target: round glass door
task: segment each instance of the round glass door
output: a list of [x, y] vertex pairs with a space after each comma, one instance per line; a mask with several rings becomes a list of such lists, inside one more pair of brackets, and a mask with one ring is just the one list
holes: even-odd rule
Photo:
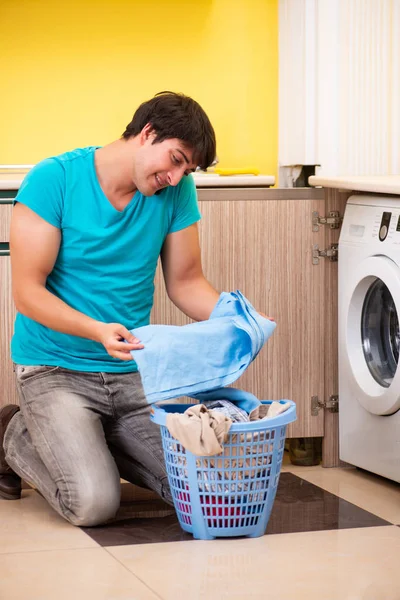
[[394, 300], [388, 288], [382, 280], [377, 278], [366, 293], [361, 316], [361, 333], [363, 352], [369, 371], [376, 382], [386, 388], [390, 386], [396, 373], [399, 357], [400, 341], [399, 320]]
[[355, 383], [354, 398], [370, 413], [383, 416], [391, 415], [400, 410], [400, 368], [398, 368], [400, 344], [399, 318], [400, 312], [400, 270], [399, 265], [387, 257], [380, 255], [366, 258], [351, 275], [352, 280], [348, 290], [343, 283], [339, 317], [339, 338], [340, 348], [344, 350], [344, 355], [340, 349], [341, 364], [340, 369], [343, 374]]

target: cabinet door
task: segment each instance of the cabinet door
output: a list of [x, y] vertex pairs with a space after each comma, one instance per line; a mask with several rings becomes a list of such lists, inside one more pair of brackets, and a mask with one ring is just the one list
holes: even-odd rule
[[[10, 257], [2, 253], [0, 256], [0, 371], [1, 377], [0, 400], [0, 406], [10, 403], [18, 403], [17, 391], [15, 384], [11, 358], [10, 357], [10, 343], [12, 335], [15, 316], [15, 309], [12, 299]], [[8, 242], [12, 205], [4, 204], [0, 204], [0, 242]]]
[[[261, 399], [293, 399], [297, 404], [298, 419], [288, 430], [288, 437], [324, 436], [324, 418], [323, 411], [316, 417], [311, 416], [311, 396], [324, 397], [324, 338], [325, 334], [324, 303], [325, 270], [322, 265], [315, 266], [312, 262], [312, 245], [317, 244], [323, 249], [325, 242], [325, 232], [322, 226], [317, 234], [311, 230], [312, 211], [324, 212], [324, 200], [297, 200], [228, 201], [204, 201], [199, 203], [203, 218], [199, 226], [204, 274], [218, 291], [231, 291], [239, 289], [257, 309], [274, 318], [278, 324], [275, 333], [235, 386], [252, 392]], [[175, 324], [183, 324], [189, 321], [167, 300], [159, 270], [156, 279], [157, 290], [152, 318], [153, 322]]]

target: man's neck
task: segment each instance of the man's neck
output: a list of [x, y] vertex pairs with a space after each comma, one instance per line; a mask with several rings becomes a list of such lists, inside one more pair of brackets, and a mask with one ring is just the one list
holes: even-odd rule
[[123, 210], [133, 197], [136, 188], [132, 179], [131, 164], [127, 159], [130, 155], [127, 151], [127, 144], [132, 144], [133, 139], [127, 141], [122, 139], [119, 139], [95, 151], [95, 168], [97, 177], [100, 185], [104, 193], [112, 205], [118, 210]]

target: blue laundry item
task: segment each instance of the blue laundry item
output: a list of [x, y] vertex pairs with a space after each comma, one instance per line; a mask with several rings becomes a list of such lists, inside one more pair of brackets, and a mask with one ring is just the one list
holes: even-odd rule
[[[226, 399], [221, 399], [217, 400], [207, 400], [201, 403], [210, 411], [220, 413], [226, 417], [228, 417], [233, 423], [238, 422], [249, 422], [250, 418], [248, 414], [235, 404]], [[221, 389], [227, 389], [226, 387]]]
[[133, 329], [132, 333], [144, 344], [144, 349], [132, 352], [140, 373], [145, 393], [149, 404], [182, 396], [192, 396], [199, 393], [222, 388], [236, 381], [255, 358], [276, 327], [276, 323], [261, 316], [238, 290], [237, 292], [222, 293], [208, 320], [183, 326], [151, 325]]
[[262, 404], [260, 400], [254, 395], [249, 392], [240, 389], [227, 387], [208, 391], [201, 392], [190, 396], [202, 403], [211, 402], [221, 400], [226, 400], [234, 404], [248, 415]]

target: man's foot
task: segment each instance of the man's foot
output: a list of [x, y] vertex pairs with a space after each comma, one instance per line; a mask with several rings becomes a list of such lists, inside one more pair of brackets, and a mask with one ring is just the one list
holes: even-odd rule
[[4, 475], [0, 475], [0, 499], [11, 500], [16, 500], [21, 498], [21, 478], [15, 474]]
[[5, 453], [3, 444], [7, 427], [14, 415], [19, 411], [19, 407], [15, 405], [5, 405], [0, 411], [0, 498], [11, 500], [18, 499], [21, 497], [21, 478], [16, 474], [12, 470], [7, 463], [5, 457]]

